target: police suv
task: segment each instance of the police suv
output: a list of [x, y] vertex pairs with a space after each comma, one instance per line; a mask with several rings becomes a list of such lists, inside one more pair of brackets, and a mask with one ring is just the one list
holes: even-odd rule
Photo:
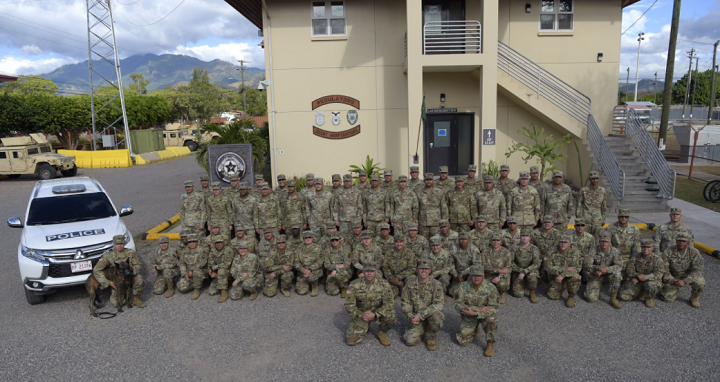
[[113, 249], [112, 238], [116, 235], [124, 235], [126, 248], [135, 249], [135, 244], [131, 234], [120, 217], [133, 214], [132, 206], [123, 206], [118, 213], [103, 187], [95, 179], [88, 177], [78, 178], [63, 178], [39, 181], [33, 189], [27, 208], [24, 225], [19, 217], [8, 218], [8, 226], [15, 228], [23, 228], [20, 243], [17, 250], [20, 274], [28, 303], [32, 305], [44, 302], [46, 294], [54, 293], [57, 288], [83, 284], [100, 258]]

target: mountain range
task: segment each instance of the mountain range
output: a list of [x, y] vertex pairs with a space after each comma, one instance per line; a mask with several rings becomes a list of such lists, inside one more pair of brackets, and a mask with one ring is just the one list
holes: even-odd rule
[[[170, 54], [157, 55], [153, 54], [145, 54], [143, 55], [134, 55], [120, 60], [123, 84], [126, 89], [131, 82], [130, 74], [139, 73], [150, 83], [146, 86], [148, 91], [162, 89], [168, 86], [176, 86], [188, 83], [191, 79], [194, 67], [200, 67], [206, 69], [212, 82], [222, 88], [231, 89], [236, 89], [240, 86], [241, 78], [239, 71], [235, 65], [218, 59], [208, 62], [190, 56]], [[88, 61], [65, 65], [41, 76], [51, 79], [59, 86], [61, 92], [78, 92], [87, 93], [89, 89], [89, 80]], [[264, 69], [256, 68], [246, 68], [245, 75], [245, 86], [255, 87], [264, 76]], [[96, 66], [96, 70], [103, 74], [111, 74], [114, 69], [112, 65], [103, 63], [103, 66]]]
[[[655, 81], [652, 79], [643, 79], [638, 82], [638, 93], [653, 93], [655, 90]], [[657, 92], [662, 92], [664, 88], [664, 81], [658, 80], [657, 83]], [[635, 89], [635, 82], [627, 83], [627, 88], [629, 93], [633, 93]], [[626, 87], [626, 83], [620, 81], [618, 90], [625, 93]]]

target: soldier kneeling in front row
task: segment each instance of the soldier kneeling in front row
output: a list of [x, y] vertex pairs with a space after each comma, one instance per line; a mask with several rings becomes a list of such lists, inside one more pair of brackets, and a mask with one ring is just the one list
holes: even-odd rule
[[645, 299], [645, 305], [650, 308], [654, 307], [654, 296], [659, 292], [662, 285], [662, 277], [666, 271], [663, 259], [653, 253], [654, 249], [654, 241], [648, 238], [641, 241], [641, 253], [635, 254], [631, 259], [628, 265], [627, 272], [627, 279], [623, 284], [618, 294], [621, 301], [630, 301], [636, 298]]
[[470, 344], [479, 333], [481, 324], [483, 330], [486, 334], [487, 347], [484, 355], [491, 358], [494, 354], [495, 334], [498, 326], [497, 311], [499, 294], [495, 286], [485, 278], [485, 269], [479, 265], [474, 265], [469, 268], [470, 280], [461, 283], [455, 294], [455, 308], [461, 315], [461, 323], [456, 336], [459, 345], [464, 347]]
[[444, 317], [443, 311], [444, 293], [442, 283], [431, 276], [432, 268], [432, 261], [428, 259], [419, 259], [417, 263], [417, 276], [410, 277], [402, 291], [401, 309], [408, 322], [404, 336], [407, 346], [414, 346], [421, 342], [424, 333], [426, 333], [427, 343], [427, 349], [433, 351], [437, 349], [435, 341], [438, 332], [443, 325]]
[[363, 277], [352, 282], [345, 294], [345, 308], [352, 318], [346, 333], [347, 345], [354, 346], [359, 344], [367, 333], [372, 322], [380, 322], [377, 338], [383, 346], [390, 346], [390, 340], [386, 335], [394, 326], [397, 320], [394, 308], [394, 301], [392, 291], [387, 281], [376, 278], [378, 267], [375, 261], [368, 261], [363, 264]]
[[176, 248], [169, 249], [169, 236], [161, 236], [158, 241], [160, 248], [153, 256], [151, 263], [152, 268], [151, 273], [157, 274], [153, 289], [155, 295], [159, 295], [165, 292], [167, 286], [167, 292], [166, 297], [172, 297], [174, 294], [174, 279], [180, 275], [180, 271], [177, 264], [178, 258]]
[[690, 285], [692, 293], [690, 302], [693, 307], [699, 308], [700, 304], [698, 300], [704, 289], [705, 284], [705, 280], [703, 276], [704, 262], [703, 257], [697, 249], [689, 246], [689, 242], [690, 236], [686, 233], [679, 233], [676, 238], [676, 245], [668, 248], [664, 251], [662, 257], [664, 260], [667, 271], [663, 279], [664, 283], [661, 293], [661, 297], [664, 301], [671, 302], [675, 300], [680, 289], [686, 285]]

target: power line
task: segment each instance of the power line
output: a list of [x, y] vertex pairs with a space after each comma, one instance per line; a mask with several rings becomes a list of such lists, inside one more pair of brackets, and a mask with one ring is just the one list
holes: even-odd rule
[[115, 2], [123, 5], [131, 5], [136, 3], [140, 1], [142, 0], [137, 0], [133, 2], [129, 3], [123, 3], [119, 1], [116, 0]]
[[40, 0], [24, 0], [26, 1], [22, 1], [10, 2], [0, 3], [0, 5], [15, 4], [29, 3], [31, 2], [42, 1]]
[[[4, 16], [0, 15], [0, 19], [1, 18], [24, 25], [31, 28], [47, 33], [53, 33], [33, 26], [16, 20], [13, 20]], [[81, 40], [80, 40], [69, 37], [62, 36], [58, 36], [60, 37], [75, 41], [82, 42], [86, 42]], [[47, 28], [51, 29], [55, 28], [51, 28], [47, 27]], [[80, 37], [80, 36], [75, 35], [75, 36]], [[68, 32], [64, 32], [62, 33], [66, 33]]]
[[148, 24], [136, 24], [127, 19], [124, 15], [124, 14], [120, 13], [123, 18], [128, 22], [133, 25], [142, 27], [149, 26], [156, 24], [163, 20], [169, 16], [185, 2], [185, 0], [182, 0], [178, 5], [167, 14], [160, 19], [152, 23]]
[[621, 36], [623, 35], [635, 25], [639, 20], [643, 18], [646, 13], [656, 4], [658, 0], [655, 0], [647, 10], [629, 27], [621, 34]]
[[87, 51], [87, 48], [81, 48], [76, 46], [63, 43], [52, 40], [47, 39], [33, 35], [26, 33], [14, 30], [0, 26], [0, 29], [4, 29], [8, 31], [25, 35], [43, 40], [54, 43], [71, 47], [82, 50]]
[[714, 44], [713, 43], [709, 43], [694, 41], [682, 39], [677, 38], [679, 39], [677, 40], [684, 41], [699, 44], [709, 45], [714, 46]]

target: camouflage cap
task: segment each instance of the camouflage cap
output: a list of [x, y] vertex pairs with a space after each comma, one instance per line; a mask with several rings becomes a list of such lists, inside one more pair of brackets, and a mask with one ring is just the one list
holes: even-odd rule
[[689, 236], [687, 233], [683, 232], [680, 233], [676, 235], [676, 241], [689, 241]]
[[500, 167], [500, 171], [510, 171], [510, 169], [509, 165], [501, 165]]
[[650, 238], [643, 238], [641, 241], [641, 247], [654, 247], [654, 240]]
[[314, 180], [315, 176], [313, 173], [308, 173], [307, 175], [306, 173], [305, 179], [308, 180]]
[[494, 182], [494, 178], [490, 175], [484, 175], [483, 178], [484, 183], [492, 183]]
[[600, 176], [599, 177], [599, 172], [595, 171], [591, 171], [589, 174], [589, 178], [591, 179], [595, 178], [599, 178]]
[[509, 216], [506, 221], [508, 224], [511, 223], [518, 223], [518, 221], [516, 217], [514, 216]]
[[276, 243], [286, 243], [287, 241], [287, 236], [284, 234], [279, 234], [276, 239]]
[[586, 224], [586, 220], [582, 217], [577, 217], [575, 220], [575, 225], [581, 224], [585, 225]]
[[249, 185], [248, 182], [243, 181], [238, 184], [238, 189], [242, 190], [247, 189], [249, 189]]
[[611, 241], [611, 236], [610, 232], [606, 230], [602, 230], [599, 235], [599, 241]]
[[406, 182], [408, 181], [408, 177], [405, 175], [400, 175], [398, 178], [398, 182]]
[[392, 170], [388, 169], [384, 170], [384, 175], [393, 175]]
[[314, 235], [312, 231], [304, 231], [302, 234], [303, 239], [308, 238], [314, 238]]
[[451, 225], [447, 219], [442, 219], [440, 220], [439, 221], [439, 227], [443, 227]]
[[389, 223], [385, 222], [384, 222], [380, 224], [379, 227], [382, 230], [390, 230], [391, 228]]
[[395, 242], [402, 241], [404, 242], [406, 240], [405, 237], [405, 236], [399, 234], [394, 236], [394, 240]]
[[160, 236], [158, 239], [158, 243], [169, 243], [169, 237], [167, 236]]
[[554, 171], [553, 173], [553, 177], [564, 177], [564, 173], [561, 171]]
[[554, 219], [552, 215], [544, 215], [543, 218], [542, 222], [554, 222]]
[[429, 259], [418, 259], [417, 262], [417, 268], [422, 269], [432, 269], [432, 261]]
[[278, 181], [283, 180], [287, 180], [286, 175], [284, 174], [279, 174], [276, 178]]
[[296, 187], [296, 181], [294, 180], [289, 180], [287, 183], [287, 187]]
[[351, 221], [351, 228], [361, 228], [362, 226], [362, 221], [360, 219], [356, 219]]
[[477, 165], [471, 164], [469, 165], [468, 166], [468, 172], [473, 171], [473, 172], [477, 172]]
[[361, 239], [372, 239], [373, 237], [373, 235], [371, 231], [366, 229], [361, 232]]
[[363, 270], [366, 271], [376, 271], [377, 269], [377, 263], [374, 261], [370, 260], [363, 263]]
[[413, 230], [419, 230], [418, 224], [413, 222], [414, 223], [410, 223], [407, 225], [407, 229], [408, 231]]
[[410, 166], [410, 173], [417, 172], [419, 173], [419, 166]]
[[359, 170], [358, 175], [359, 176], [367, 176], [367, 174], [366, 170]]
[[188, 242], [196, 242], [198, 241], [198, 237], [197, 234], [193, 233], [187, 234]]
[[221, 235], [213, 235], [212, 238], [213, 243], [220, 243], [218, 242], [224, 243], [225, 240], [223, 236]]
[[529, 171], [531, 174], [535, 173], [539, 173], [539, 167], [537, 166], [531, 166]]
[[209, 222], [208, 223], [208, 228], [212, 229], [213, 228], [220, 228], [225, 224], [220, 220], [215, 219]]
[[341, 175], [339, 174], [332, 174], [331, 176], [331, 180], [334, 181], [340, 181], [341, 179]]
[[424, 180], [433, 180], [434, 178], [434, 174], [430, 172], [426, 172], [428, 173], [424, 173]]
[[221, 186], [220, 182], [213, 182], [211, 187], [213, 191], [214, 190], [221, 190]]
[[209, 176], [207, 175], [201, 175], [200, 180], [203, 181], [209, 181]]
[[265, 226], [263, 229], [263, 233], [274, 233], [275, 229], [275, 227], [271, 226]]
[[240, 225], [239, 225], [235, 227], [235, 232], [242, 231], [246, 231], [245, 227], [243, 227]]
[[440, 166], [439, 169], [439, 173], [448, 173], [448, 166]]
[[458, 239], [460, 240], [462, 239], [469, 240], [470, 238], [468, 233], [466, 232], [460, 232], [458, 235]]
[[436, 235], [429, 239], [429, 243], [431, 246], [442, 245], [442, 241], [440, 237]]
[[264, 182], [260, 184], [259, 187], [261, 190], [264, 189], [270, 189], [270, 187], [268, 183], [266, 182]]
[[341, 238], [340, 232], [336, 231], [334, 232], [332, 232], [329, 237], [330, 237], [331, 240], [340, 240]]
[[297, 223], [295, 223], [291, 225], [291, 230], [294, 229], [301, 229], [301, 224]]
[[315, 177], [314, 180], [314, 184], [320, 184], [322, 185], [324, 181], [325, 180], [321, 177]]
[[343, 181], [352, 181], [353, 179], [351, 174], [347, 174], [343, 175]]
[[519, 230], [521, 236], [531, 236], [532, 230], [531, 228], [524, 227]]
[[180, 232], [179, 236], [182, 238], [183, 237], [187, 237], [189, 233], [187, 229], [182, 229]]
[[458, 182], [465, 182], [465, 177], [463, 176], [456, 176], [455, 179], [456, 184]]
[[373, 181], [379, 181], [379, 175], [375, 173], [374, 173], [370, 176], [370, 180]]
[[503, 233], [501, 232], [495, 232], [492, 237], [492, 241], [502, 241], [503, 239]]
[[520, 171], [519, 174], [519, 179], [528, 179], [530, 178], [530, 174], [526, 171]]
[[246, 240], [240, 240], [235, 244], [236, 249], [247, 249], [249, 248], [249, 244], [248, 243]]
[[670, 212], [671, 216], [673, 214], [682, 214], [682, 208], [678, 207], [671, 207]]
[[560, 237], [559, 242], [567, 242], [571, 243], [572, 242], [572, 238], [571, 235], [567, 234], [565, 234]]
[[184, 182], [184, 186], [187, 187], [189, 187], [194, 186], [194, 182], [191, 180], [187, 180]]
[[326, 221], [324, 225], [325, 227], [325, 229], [335, 229], [336, 227], [335, 221]]
[[239, 176], [238, 174], [234, 174], [229, 177], [230, 182], [231, 181], [239, 181]]
[[470, 276], [484, 276], [484, 267], [480, 265], [474, 264], [476, 265], [472, 265], [468, 270]]
[[630, 210], [626, 208], [619, 208], [618, 213], [618, 217], [629, 217], [630, 215]]
[[487, 222], [487, 219], [485, 215], [478, 215], [476, 218], [476, 222]]
[[264, 180], [264, 176], [261, 174], [255, 174], [254, 176], [254, 180]]

